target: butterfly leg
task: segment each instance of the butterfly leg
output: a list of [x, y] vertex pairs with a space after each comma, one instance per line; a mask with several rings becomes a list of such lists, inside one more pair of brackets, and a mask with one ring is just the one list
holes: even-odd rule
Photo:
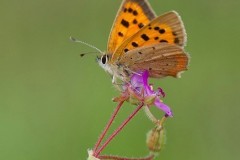
[[123, 91], [122, 85], [123, 87], [124, 83], [120, 83], [117, 81], [117, 77], [113, 75], [112, 78], [112, 83], [119, 91]]
[[116, 77], [116, 76], [113, 75], [112, 78], [112, 84], [115, 84], [117, 80]]

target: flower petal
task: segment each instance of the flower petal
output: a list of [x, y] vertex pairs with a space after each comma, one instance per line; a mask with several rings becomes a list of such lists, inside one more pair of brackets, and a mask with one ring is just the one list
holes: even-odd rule
[[148, 71], [144, 71], [142, 74], [143, 84], [147, 86], [148, 84], [148, 78], [149, 76]]
[[165, 104], [161, 102], [158, 98], [156, 98], [154, 103], [156, 107], [157, 107], [166, 113], [168, 116], [173, 117], [172, 111], [171, 111], [170, 107], [169, 107]]
[[[142, 72], [138, 72], [138, 74], [133, 74], [131, 77], [130, 85], [130, 89], [137, 95], [143, 96], [144, 102], [148, 104], [146, 105], [154, 105], [166, 113], [166, 115], [171, 117], [173, 116], [170, 107], [169, 107], [165, 104], [161, 102], [160, 97], [164, 97], [165, 95], [165, 94], [161, 88], [157, 88], [159, 89], [156, 91], [154, 91], [152, 86], [148, 83], [149, 74], [148, 71], [144, 71]], [[134, 95], [133, 93], [129, 95]], [[144, 95], [140, 94], [143, 93], [144, 93]]]
[[165, 93], [162, 88], [159, 87], [156, 93], [157, 95], [161, 97], [161, 96], [164, 97], [165, 97]]
[[149, 95], [153, 95], [154, 93], [154, 92], [151, 88], [151, 87], [148, 83], [148, 78], [149, 76], [148, 71], [144, 71], [142, 74], [143, 84], [144, 89], [147, 96]]
[[131, 78], [131, 86], [136, 89], [137, 88], [142, 88], [143, 86], [143, 80], [142, 75], [137, 74], [133, 74]]

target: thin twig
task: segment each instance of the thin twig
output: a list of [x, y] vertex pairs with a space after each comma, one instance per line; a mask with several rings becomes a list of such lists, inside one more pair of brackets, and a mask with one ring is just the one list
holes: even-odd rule
[[136, 114], [143, 106], [145, 104], [141, 103], [132, 113], [121, 125], [117, 128], [114, 132], [106, 141], [100, 148], [100, 149], [96, 151], [98, 152], [94, 152], [94, 156], [96, 157], [100, 156], [99, 155], [102, 151], [109, 143], [119, 132], [123, 129], [126, 125]]
[[114, 111], [106, 126], [105, 127], [104, 131], [102, 132], [96, 144], [95, 145], [94, 150], [93, 148], [93, 152], [94, 154], [97, 150], [99, 146], [107, 132], [116, 116], [121, 107], [124, 102], [125, 101], [120, 101], [118, 105]]
[[122, 157], [109, 155], [100, 155], [98, 158], [102, 160], [105, 159], [105, 160], [109, 159], [114, 160], [152, 160], [154, 157], [154, 155], [148, 155], [147, 157], [135, 158]]

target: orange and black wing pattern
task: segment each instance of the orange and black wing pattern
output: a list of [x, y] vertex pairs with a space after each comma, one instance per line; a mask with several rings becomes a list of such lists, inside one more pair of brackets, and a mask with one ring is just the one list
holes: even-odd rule
[[147, 46], [155, 44], [165, 43], [172, 44], [183, 47], [185, 45], [186, 39], [186, 35], [184, 27], [181, 19], [179, 15], [174, 11], [165, 14], [156, 18], [142, 28], [130, 37], [123, 42], [115, 51], [112, 56], [111, 62], [121, 59], [122, 55], [127, 52], [136, 48]]
[[147, 1], [148, 0], [124, 0], [119, 10], [112, 27], [109, 38], [108, 43], [107, 51], [109, 54], [113, 54], [118, 47], [127, 39], [132, 36], [141, 29], [148, 24], [151, 20], [155, 18], [156, 16], [152, 9]]

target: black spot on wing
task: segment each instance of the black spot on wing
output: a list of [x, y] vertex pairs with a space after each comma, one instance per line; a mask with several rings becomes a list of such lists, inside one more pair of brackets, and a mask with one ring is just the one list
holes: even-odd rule
[[149, 39], [149, 38], [146, 34], [142, 34], [141, 37], [143, 40], [148, 41]]
[[168, 41], [163, 39], [158, 42], [163, 42], [168, 43]]
[[134, 11], [133, 10], [132, 8], [128, 8], [128, 12], [130, 13]]
[[138, 22], [135, 18], [133, 21], [133, 24], [137, 24]]
[[144, 27], [144, 24], [143, 23], [139, 23], [138, 26], [140, 28]]
[[132, 42], [132, 46], [134, 47], [138, 47], [138, 44], [136, 42]]
[[122, 19], [121, 23], [124, 27], [128, 28], [129, 26], [129, 22], [123, 19]]
[[135, 16], [139, 15], [138, 14], [138, 13], [135, 9], [133, 12], [134, 17]]
[[160, 34], [164, 34], [165, 33], [165, 29], [160, 29], [159, 32]]
[[118, 32], [118, 34], [121, 38], [122, 37], [124, 36], [122, 32]]
[[180, 42], [179, 39], [180, 38], [175, 38], [174, 41], [175, 44], [178, 44]]
[[172, 32], [173, 35], [176, 36], [177, 36], [177, 33], [176, 32]]
[[125, 47], [124, 52], [127, 52], [130, 51], [126, 48]]

